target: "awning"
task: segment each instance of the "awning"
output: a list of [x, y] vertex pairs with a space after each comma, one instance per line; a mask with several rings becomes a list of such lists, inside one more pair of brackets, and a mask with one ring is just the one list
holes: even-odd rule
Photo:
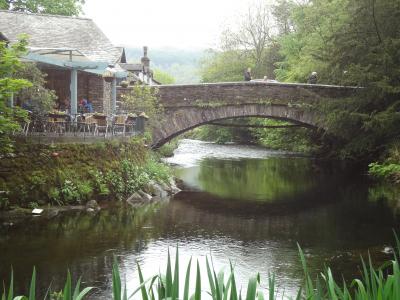
[[[102, 76], [109, 64], [110, 63], [106, 62], [92, 61], [79, 51], [80, 50], [65, 48], [33, 48], [29, 48], [28, 54], [22, 58], [26, 60], [45, 64], [59, 67], [72, 70], [77, 70]], [[125, 78], [127, 75], [127, 71], [123, 70], [117, 63], [113, 68], [117, 71], [114, 73], [116, 78]]]

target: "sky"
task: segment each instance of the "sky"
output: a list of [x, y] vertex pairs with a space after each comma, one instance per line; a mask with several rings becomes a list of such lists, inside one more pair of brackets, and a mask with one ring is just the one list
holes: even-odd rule
[[222, 28], [231, 22], [244, 11], [253, 0], [86, 0], [84, 7], [84, 16], [93, 19], [96, 23], [114, 44], [118, 46], [131, 46], [138, 47], [147, 46], [157, 48], [166, 47], [190, 49], [201, 49], [217, 47]]

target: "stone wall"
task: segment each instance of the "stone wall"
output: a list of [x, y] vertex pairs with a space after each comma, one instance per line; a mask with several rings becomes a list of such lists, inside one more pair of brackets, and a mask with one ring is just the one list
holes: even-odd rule
[[[104, 112], [104, 101], [105, 95], [104, 88], [105, 82], [101, 76], [94, 75], [90, 75], [89, 77], [88, 92], [88, 98], [92, 103], [93, 107], [96, 112]], [[79, 74], [78, 76], [78, 81], [79, 79]]]
[[214, 107], [198, 107], [194, 106], [178, 107], [171, 107], [166, 109], [160, 125], [154, 128], [153, 133], [153, 148], [158, 148], [173, 138], [187, 131], [199, 126], [215, 121], [234, 118], [251, 117], [256, 117], [267, 118], [285, 121], [301, 125], [305, 127], [316, 128], [320, 126], [318, 124], [319, 116], [313, 112], [302, 108], [292, 107], [285, 105], [248, 104], [247, 104], [239, 105], [226, 105]]
[[259, 103], [261, 100], [265, 102], [269, 100], [282, 101], [282, 103], [297, 102], [309, 102], [318, 101], [322, 99], [341, 99], [352, 96], [359, 89], [352, 87], [301, 84], [278, 83], [256, 82], [236, 82], [234, 83], [226, 83], [182, 85], [166, 85], [157, 87], [159, 90], [159, 95], [161, 100], [165, 106], [187, 106], [205, 103], [227, 103], [231, 104], [246, 103]]

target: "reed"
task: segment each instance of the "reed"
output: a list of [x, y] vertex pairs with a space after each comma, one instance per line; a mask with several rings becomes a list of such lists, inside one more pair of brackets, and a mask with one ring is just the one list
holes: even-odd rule
[[[115, 258], [112, 269], [112, 300], [128, 300], [132, 298], [146, 300], [160, 300], [164, 299], [173, 300], [201, 300], [205, 295], [213, 300], [278, 300], [278, 293], [274, 274], [270, 274], [267, 280], [267, 293], [263, 291], [260, 286], [261, 279], [259, 273], [248, 280], [245, 298], [243, 298], [241, 289], [237, 285], [234, 268], [231, 262], [228, 272], [221, 271], [217, 273], [214, 267], [212, 259], [206, 258], [206, 270], [207, 278], [201, 278], [200, 265], [197, 260], [195, 278], [191, 278], [192, 258], [188, 263], [185, 274], [179, 274], [180, 260], [178, 246], [176, 249], [174, 266], [172, 266], [169, 250], [164, 274], [155, 274], [145, 280], [140, 266], [137, 264], [139, 286], [128, 296], [126, 284], [122, 282], [117, 260]], [[299, 289], [296, 297], [279, 296], [279, 299], [298, 300], [393, 300], [400, 299], [400, 269], [399, 265], [400, 249], [400, 241], [395, 233], [397, 247], [392, 259], [376, 269], [369, 255], [367, 261], [361, 258], [362, 273], [360, 278], [353, 279], [349, 284], [342, 280], [336, 281], [329, 266], [313, 280], [310, 275], [302, 249], [298, 246], [299, 255], [304, 271], [304, 285]], [[46, 293], [45, 299], [70, 300], [83, 300], [93, 288], [89, 287], [80, 290], [80, 278], [73, 289], [71, 276], [68, 271], [64, 288], [55, 299]], [[28, 296], [14, 296], [14, 286], [13, 271], [11, 271], [11, 277], [8, 289], [4, 287], [1, 300], [36, 300], [36, 271], [34, 267]], [[184, 281], [184, 287], [180, 289], [180, 275]], [[208, 287], [201, 286], [208, 280]]]

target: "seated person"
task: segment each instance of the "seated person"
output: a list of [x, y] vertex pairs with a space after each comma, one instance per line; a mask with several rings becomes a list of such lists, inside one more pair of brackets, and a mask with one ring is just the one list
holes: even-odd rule
[[92, 104], [88, 99], [85, 107], [86, 109], [89, 113], [93, 113], [94, 111]]
[[88, 99], [82, 98], [79, 104], [80, 107], [83, 112], [85, 112], [92, 113], [93, 111], [93, 107], [91, 103]]

